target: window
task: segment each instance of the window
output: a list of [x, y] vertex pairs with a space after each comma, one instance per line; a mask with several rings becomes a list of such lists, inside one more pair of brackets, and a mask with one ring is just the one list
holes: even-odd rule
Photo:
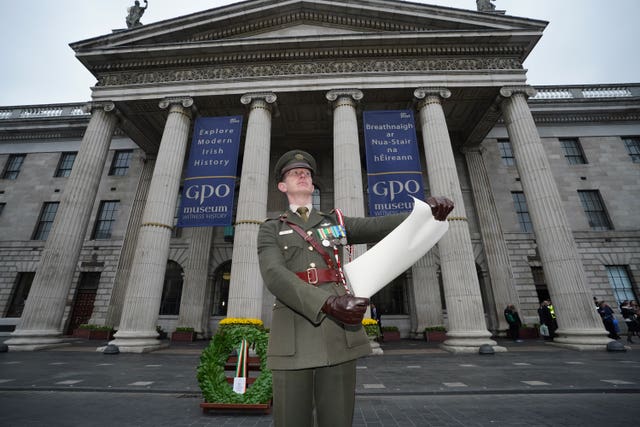
[[504, 165], [509, 166], [515, 166], [515, 159], [513, 154], [512, 147], [509, 140], [498, 140], [498, 146], [502, 160]]
[[129, 168], [133, 152], [132, 150], [120, 150], [115, 152], [113, 158], [110, 168], [109, 175], [120, 176], [125, 176]]
[[59, 163], [55, 173], [54, 177], [66, 177], [70, 176], [72, 168], [76, 158], [77, 152], [71, 152], [69, 153], [62, 153], [60, 157]]
[[640, 163], [640, 137], [624, 137], [623, 140], [628, 153], [631, 158], [633, 163]]
[[[408, 314], [408, 305], [405, 292], [407, 279], [406, 280], [406, 273], [400, 275], [389, 284], [372, 296], [371, 300], [376, 306], [382, 316], [387, 315], [401, 315]], [[381, 321], [384, 322], [384, 316]]]
[[6, 204], [7, 203], [0, 203], [0, 216], [1, 216], [3, 211]]
[[540, 302], [551, 299], [546, 283], [544, 272], [542, 267], [531, 267], [531, 270], [534, 284], [538, 299], [539, 303]]
[[214, 277], [212, 297], [212, 316], [226, 316], [227, 312], [229, 289], [231, 270], [231, 262], [227, 261], [218, 267], [214, 273]]
[[609, 282], [612, 288], [615, 299], [616, 298], [618, 305], [625, 300], [637, 300], [638, 299], [633, 290], [630, 275], [627, 266], [621, 265], [610, 265], [605, 267], [607, 271]]
[[522, 232], [533, 232], [533, 228], [528, 209], [524, 193], [522, 192], [511, 192], [512, 196], [518, 221]]
[[560, 144], [563, 151], [568, 164], [572, 165], [577, 164], [587, 164], [581, 145], [577, 139], [560, 139]]
[[183, 189], [184, 188], [180, 187], [177, 198], [175, 211], [174, 212], [173, 224], [171, 236], [173, 238], [180, 238], [182, 234], [182, 228], [177, 226], [180, 212], [180, 209], [181, 197]]
[[32, 240], [47, 240], [48, 236], [53, 224], [57, 211], [60, 202], [45, 202], [42, 209], [36, 229], [33, 236]]
[[10, 303], [5, 317], [21, 317], [33, 280], [35, 276], [35, 272], [21, 272], [17, 274], [16, 281], [10, 300]]
[[313, 192], [312, 195], [312, 205], [314, 209], [319, 210], [320, 210], [320, 199], [321, 201], [320, 193], [320, 189], [316, 187], [315, 187]]
[[604, 206], [602, 199], [598, 190], [577, 190], [584, 210], [588, 218], [589, 224], [592, 230], [610, 230], [612, 227]]
[[92, 239], [107, 239], [111, 238], [112, 229], [116, 219], [119, 205], [119, 201], [102, 201], [100, 205]]
[[19, 173], [26, 156], [26, 154], [11, 154], [8, 159], [2, 177], [4, 179], [14, 180], [17, 179]]
[[169, 260], [166, 267], [164, 283], [159, 315], [178, 315], [179, 313], [183, 283], [183, 271], [180, 265], [176, 261]]

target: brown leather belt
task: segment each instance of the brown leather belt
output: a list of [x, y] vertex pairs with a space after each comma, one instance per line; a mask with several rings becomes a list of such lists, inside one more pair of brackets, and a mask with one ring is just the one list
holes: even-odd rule
[[340, 282], [340, 278], [338, 272], [333, 269], [324, 269], [310, 268], [305, 271], [295, 273], [299, 278], [306, 282], [310, 284], [315, 285], [322, 283], [331, 282]]

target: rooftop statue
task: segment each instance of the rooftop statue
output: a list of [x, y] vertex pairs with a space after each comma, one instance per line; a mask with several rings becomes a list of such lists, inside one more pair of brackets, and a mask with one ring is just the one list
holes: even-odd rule
[[145, 6], [143, 7], [140, 6], [140, 1], [136, 0], [133, 6], [129, 7], [127, 10], [128, 14], [126, 20], [127, 28], [132, 28], [137, 27], [142, 25], [140, 19], [148, 6], [148, 1], [144, 0]]
[[490, 2], [495, 1], [493, 0], [476, 0], [477, 8], [478, 11], [483, 12], [490, 12], [494, 11], [496, 6]]

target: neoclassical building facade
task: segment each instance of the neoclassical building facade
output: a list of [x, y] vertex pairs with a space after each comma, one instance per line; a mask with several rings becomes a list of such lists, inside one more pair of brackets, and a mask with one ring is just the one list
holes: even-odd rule
[[[398, 326], [405, 337], [419, 337], [426, 326], [446, 325], [448, 336], [442, 347], [453, 352], [476, 352], [481, 344], [491, 344], [507, 328], [502, 313], [507, 304], [516, 304], [526, 324], [536, 323], [539, 301], [551, 298], [558, 317], [557, 345], [578, 349], [605, 349], [608, 339], [592, 299], [605, 299], [613, 306], [623, 299], [637, 299], [640, 249], [640, 198], [640, 84], [530, 87], [522, 64], [542, 36], [547, 22], [510, 16], [502, 11], [472, 11], [388, 0], [339, 1], [259, 0], [247, 1], [72, 43], [77, 58], [98, 80], [89, 103], [0, 107], [0, 325], [11, 351], [35, 350], [64, 344], [69, 333], [82, 322], [117, 328], [113, 342], [124, 352], [147, 352], [167, 345], [158, 338], [158, 326], [171, 333], [177, 327], [193, 327], [201, 337], [209, 337], [222, 317], [259, 317], [269, 326], [273, 296], [264, 288], [257, 265], [256, 236], [260, 222], [286, 208], [273, 183], [273, 166], [280, 155], [296, 147], [312, 153], [319, 163], [314, 204], [324, 211], [338, 206], [349, 216], [366, 216], [367, 186], [361, 113], [372, 110], [414, 110], [426, 194], [445, 195], [456, 202], [445, 237], [410, 269], [373, 297], [385, 323]], [[244, 117], [232, 227], [177, 228], [176, 215], [195, 118], [239, 115]], [[368, 248], [357, 247], [356, 257]]]

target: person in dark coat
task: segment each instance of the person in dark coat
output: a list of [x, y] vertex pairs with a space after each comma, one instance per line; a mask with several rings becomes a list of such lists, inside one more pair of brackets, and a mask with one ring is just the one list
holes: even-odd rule
[[[371, 352], [370, 344], [361, 323], [370, 300], [351, 295], [341, 281], [337, 262], [332, 261], [337, 254], [341, 264], [341, 245], [371, 243], [382, 239], [406, 218], [406, 214], [364, 218], [344, 217], [344, 229], [340, 230], [337, 214], [318, 211], [312, 207], [313, 177], [317, 163], [309, 153], [299, 150], [294, 150], [284, 154], [276, 163], [275, 172], [278, 190], [288, 197], [289, 209], [277, 217], [266, 220], [258, 230], [258, 256], [261, 273], [266, 286], [275, 297], [266, 362], [273, 375], [273, 412], [274, 426], [317, 427], [346, 427], [352, 425], [355, 400], [356, 359]], [[429, 197], [427, 201], [436, 220], [444, 221], [454, 206], [450, 199]]]
[[514, 305], [510, 303], [504, 311], [504, 315], [507, 322], [509, 326], [509, 335], [514, 341], [519, 343], [523, 342], [519, 336], [519, 330], [522, 325], [522, 323], [518, 313]]
[[640, 327], [637, 316], [634, 309], [631, 305], [630, 301], [626, 300], [621, 304], [620, 308], [624, 321], [627, 327], [627, 342], [633, 343], [632, 336], [637, 334], [640, 329]]
[[614, 313], [612, 308], [604, 301], [600, 301], [598, 311], [602, 319], [605, 329], [609, 332], [608, 337], [614, 339], [620, 339], [615, 327], [614, 320]]
[[546, 326], [550, 335], [544, 337], [545, 340], [553, 340], [557, 328], [557, 324], [551, 311], [549, 307], [551, 301], [545, 300], [541, 304], [538, 310], [539, 319], [541, 324]]

